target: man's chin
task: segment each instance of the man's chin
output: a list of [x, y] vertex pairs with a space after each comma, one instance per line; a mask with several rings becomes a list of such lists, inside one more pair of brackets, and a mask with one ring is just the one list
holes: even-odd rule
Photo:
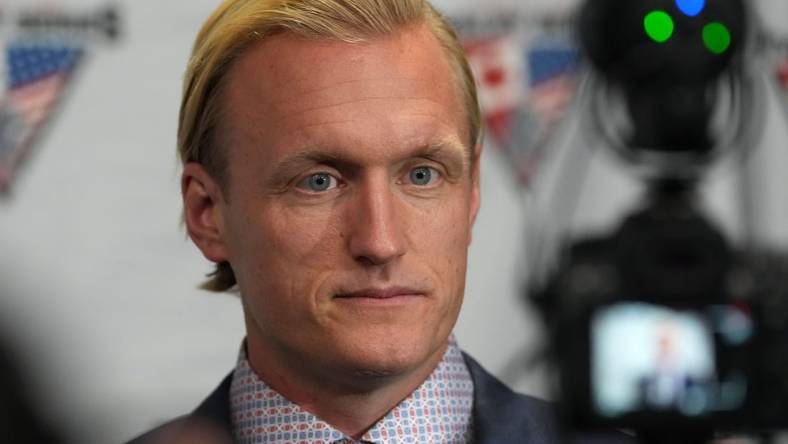
[[421, 343], [417, 344], [405, 342], [396, 345], [390, 341], [385, 344], [369, 344], [369, 348], [355, 347], [343, 356], [340, 365], [348, 370], [346, 374], [352, 375], [355, 383], [366, 385], [385, 384], [398, 379], [406, 379], [410, 377], [423, 378], [427, 376], [439, 362], [446, 348], [440, 346], [436, 349], [432, 344]]
[[366, 392], [382, 387], [391, 385], [399, 381], [404, 381], [412, 378], [416, 379], [416, 375], [421, 375], [423, 372], [420, 363], [408, 362], [401, 362], [393, 363], [389, 361], [385, 362], [371, 362], [367, 360], [364, 362], [355, 361], [347, 364], [345, 375], [350, 376], [346, 383], [356, 390]]

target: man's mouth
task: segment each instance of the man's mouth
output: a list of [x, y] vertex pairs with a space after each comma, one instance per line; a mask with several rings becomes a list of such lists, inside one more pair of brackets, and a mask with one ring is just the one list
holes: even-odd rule
[[355, 291], [348, 293], [338, 294], [334, 297], [338, 299], [357, 299], [380, 300], [382, 301], [402, 298], [407, 297], [412, 297], [425, 296], [422, 291], [406, 287], [389, 287], [385, 288], [368, 288]]

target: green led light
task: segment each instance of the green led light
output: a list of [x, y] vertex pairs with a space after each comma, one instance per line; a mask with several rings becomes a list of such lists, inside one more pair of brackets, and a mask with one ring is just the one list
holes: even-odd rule
[[644, 25], [646, 33], [651, 39], [658, 43], [664, 43], [673, 35], [674, 29], [674, 23], [670, 15], [663, 11], [659, 10], [655, 10], [646, 15], [644, 21]]
[[716, 23], [711, 23], [705, 26], [703, 30], [703, 39], [704, 43], [709, 50], [710, 51], [715, 54], [722, 54], [731, 46], [731, 35], [727, 27], [720, 23]]

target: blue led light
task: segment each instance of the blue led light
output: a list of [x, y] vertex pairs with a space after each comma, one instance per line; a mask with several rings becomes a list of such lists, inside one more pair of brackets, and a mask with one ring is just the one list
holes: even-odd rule
[[706, 3], [706, 0], [676, 0], [676, 4], [680, 11], [686, 15], [692, 17], [694, 17], [701, 13], [705, 7]]

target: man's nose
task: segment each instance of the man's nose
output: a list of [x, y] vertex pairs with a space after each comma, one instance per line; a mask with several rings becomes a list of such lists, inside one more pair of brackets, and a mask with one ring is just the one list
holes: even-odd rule
[[405, 224], [403, 217], [401, 205], [389, 179], [382, 177], [376, 177], [365, 181], [358, 191], [349, 210], [347, 227], [350, 252], [356, 260], [368, 265], [383, 265], [405, 254], [407, 247], [407, 240]]

